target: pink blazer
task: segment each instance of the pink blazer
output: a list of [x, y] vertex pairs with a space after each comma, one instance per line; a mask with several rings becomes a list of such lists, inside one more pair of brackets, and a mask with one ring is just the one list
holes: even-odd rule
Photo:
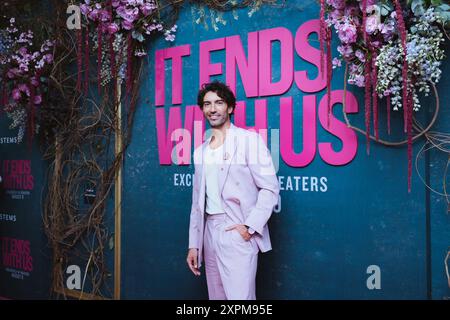
[[[231, 124], [225, 139], [223, 151], [223, 163], [219, 168], [219, 192], [221, 192], [222, 206], [227, 214], [237, 224], [243, 224], [247, 225], [256, 231], [253, 237], [262, 253], [272, 249], [267, 223], [273, 211], [274, 206], [278, 203], [279, 185], [275, 170], [270, 153], [263, 140], [258, 133], [243, 129]], [[205, 147], [209, 144], [211, 137], [194, 151], [194, 160], [195, 172], [193, 182], [192, 204], [190, 216], [189, 237], [189, 248], [197, 248], [199, 252], [199, 266], [201, 266], [203, 249], [203, 237], [205, 218], [206, 182], [203, 167], [203, 158]]]

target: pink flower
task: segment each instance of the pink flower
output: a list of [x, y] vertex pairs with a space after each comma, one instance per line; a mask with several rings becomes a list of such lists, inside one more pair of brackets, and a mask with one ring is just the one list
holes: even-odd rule
[[356, 27], [352, 24], [346, 22], [346, 23], [339, 25], [338, 32], [339, 39], [344, 43], [349, 44], [356, 42], [357, 36], [357, 32]]
[[112, 23], [108, 25], [107, 29], [109, 34], [113, 34], [117, 32], [118, 32], [119, 28], [119, 27], [116, 23]]

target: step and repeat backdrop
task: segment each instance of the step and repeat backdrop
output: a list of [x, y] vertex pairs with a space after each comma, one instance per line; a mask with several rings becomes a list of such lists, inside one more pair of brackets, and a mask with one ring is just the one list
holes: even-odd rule
[[[442, 299], [450, 295], [443, 263], [450, 243], [450, 221], [445, 197], [431, 192], [422, 181], [442, 192], [442, 181], [447, 160], [446, 155], [433, 150], [414, 159], [426, 141], [420, 138], [414, 145], [412, 189], [408, 194], [407, 147], [387, 148], [371, 141], [368, 155], [365, 136], [347, 127], [343, 113], [344, 97], [347, 116], [352, 125], [364, 129], [364, 97], [361, 89], [348, 85], [344, 95], [344, 67], [332, 69], [331, 96], [332, 111], [328, 126], [326, 77], [319, 76], [320, 56], [318, 37], [319, 27], [319, 8], [316, 1], [289, 1], [280, 6], [263, 6], [259, 10], [241, 9], [220, 14], [203, 7], [188, 5], [181, 6], [175, 41], [159, 39], [149, 47], [135, 118], [132, 141], [126, 152], [123, 167], [121, 242], [121, 299], [207, 299], [204, 269], [200, 278], [194, 277], [185, 262], [188, 245], [188, 232], [194, 170], [192, 155], [194, 148], [201, 144], [208, 126], [195, 102], [200, 84], [217, 79], [226, 82], [236, 94], [238, 103], [232, 121], [239, 127], [257, 129], [266, 141], [274, 161], [281, 190], [279, 200], [269, 223], [273, 250], [260, 256], [257, 280], [257, 299]], [[49, 297], [51, 258], [42, 226], [41, 200], [45, 191], [48, 163], [43, 161], [41, 151], [35, 144], [30, 152], [24, 142], [17, 141], [17, 130], [8, 129], [9, 121], [3, 113], [0, 117], [0, 174], [2, 178], [0, 201], [0, 296], [8, 298], [44, 298]], [[438, 89], [441, 107], [435, 130], [448, 131], [450, 71], [446, 64]], [[380, 106], [380, 138], [397, 142], [404, 139], [402, 112], [391, 112], [391, 135], [386, 134], [386, 108], [383, 101]], [[432, 96], [422, 100], [427, 107], [417, 114], [417, 119], [424, 125], [433, 117], [435, 100]], [[109, 249], [107, 259], [112, 269], [115, 251]], [[337, 39], [333, 32], [333, 56], [337, 56]], [[110, 222], [114, 214], [112, 203], [108, 215]]]
[[[192, 152], [202, 141], [202, 131], [209, 128], [207, 124], [198, 125], [203, 118], [195, 103], [200, 84], [217, 79], [227, 82], [236, 93], [238, 104], [232, 121], [239, 127], [257, 129], [267, 141], [274, 160], [281, 189], [279, 201], [270, 221], [273, 250], [260, 256], [257, 284], [257, 297], [268, 299], [424, 299], [432, 295], [439, 299], [449, 294], [443, 265], [449, 232], [445, 198], [431, 196], [419, 176], [431, 178], [437, 187], [441, 186], [446, 155], [433, 153], [429, 159], [422, 156], [417, 163], [417, 172], [413, 172], [411, 193], [407, 189], [407, 147], [387, 148], [372, 142], [367, 156], [365, 137], [346, 127], [343, 114], [344, 67], [333, 69], [331, 92], [332, 113], [329, 128], [327, 122], [326, 77], [319, 76], [320, 56], [318, 39], [319, 23], [319, 9], [316, 1], [288, 1], [284, 6], [264, 7], [255, 12], [244, 9], [219, 15], [206, 9], [187, 6], [182, 8], [179, 18], [176, 39], [172, 43], [162, 39], [149, 49], [147, 74], [143, 83], [133, 132], [134, 138], [127, 152], [124, 165], [122, 281], [123, 298], [194, 299], [207, 298], [204, 274], [200, 279], [193, 277], [184, 262], [188, 245], [188, 230], [193, 178]], [[364, 129], [364, 100], [361, 89], [347, 85], [346, 106], [349, 120], [354, 125]], [[387, 136], [385, 104], [380, 105], [380, 137], [393, 141], [404, 140], [401, 112], [392, 113], [392, 134]], [[446, 119], [449, 78], [440, 83], [441, 119]], [[417, 117], [425, 124], [432, 117], [435, 101], [431, 98], [423, 102], [431, 107]], [[423, 145], [423, 140], [414, 145], [414, 155]], [[334, 34], [333, 55], [337, 56], [337, 40]]]

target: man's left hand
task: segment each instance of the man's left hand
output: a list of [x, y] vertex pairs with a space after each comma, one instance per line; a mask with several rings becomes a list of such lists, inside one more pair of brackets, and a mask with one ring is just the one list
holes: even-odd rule
[[227, 228], [226, 231], [230, 231], [234, 229], [236, 229], [243, 238], [244, 240], [248, 241], [251, 239], [252, 235], [252, 234], [249, 233], [247, 228], [246, 226], [241, 224], [236, 224], [238, 225], [234, 225]]

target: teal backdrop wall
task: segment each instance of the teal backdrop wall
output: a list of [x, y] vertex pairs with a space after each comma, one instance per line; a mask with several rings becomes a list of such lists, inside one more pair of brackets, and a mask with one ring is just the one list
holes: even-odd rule
[[[407, 147], [387, 148], [372, 142], [367, 156], [364, 136], [357, 133], [357, 154], [347, 164], [338, 166], [327, 164], [318, 152], [310, 164], [300, 167], [289, 166], [280, 155], [274, 155], [274, 160], [279, 162], [280, 201], [270, 221], [273, 251], [260, 255], [257, 283], [257, 297], [266, 299], [444, 299], [450, 295], [444, 264], [450, 241], [450, 223], [447, 200], [426, 187], [421, 178], [432, 188], [441, 192], [448, 154], [435, 150], [421, 154], [413, 171], [411, 193], [407, 192]], [[166, 130], [169, 126], [170, 110], [179, 108], [184, 124], [186, 109], [196, 104], [196, 96], [199, 86], [200, 42], [239, 35], [246, 55], [248, 33], [279, 27], [288, 29], [294, 39], [299, 26], [320, 16], [317, 1], [290, 1], [281, 6], [265, 6], [250, 15], [248, 8], [222, 14], [226, 25], [217, 21], [215, 30], [208, 8], [202, 13], [199, 8], [186, 5], [181, 8], [175, 42], [167, 42], [162, 37], [149, 47], [133, 131], [133, 139], [127, 151], [123, 166], [122, 209], [121, 297], [125, 299], [207, 299], [204, 271], [199, 279], [190, 274], [185, 262], [188, 243], [188, 229], [192, 190], [193, 165], [159, 164], [156, 110], [164, 110]], [[1, 237], [29, 240], [34, 269], [21, 280], [5, 264], [0, 265], [0, 296], [12, 298], [44, 298], [48, 296], [50, 261], [38, 206], [45, 181], [46, 163], [41, 160], [38, 146], [28, 153], [25, 144], [8, 143], [6, 138], [16, 134], [8, 128], [3, 114], [0, 129], [0, 155], [2, 175], [5, 161], [16, 159], [31, 160], [34, 188], [25, 200], [13, 199], [9, 188], [2, 191], [0, 203], [1, 217], [15, 215], [15, 222], [3, 217], [0, 221]], [[303, 152], [303, 127], [314, 123], [303, 124], [304, 96], [314, 95], [319, 103], [326, 93], [326, 89], [311, 93], [301, 92], [294, 82], [283, 94], [261, 97], [246, 97], [242, 78], [237, 75], [237, 100], [246, 102], [246, 125], [252, 127], [261, 108], [254, 108], [256, 100], [266, 100], [270, 147], [280, 142], [275, 130], [287, 125], [280, 120], [280, 98], [293, 97], [293, 145], [296, 153]], [[165, 64], [165, 104], [155, 106], [155, 55], [158, 50], [189, 44], [191, 53], [182, 59], [182, 102], [172, 105], [172, 64], [169, 59]], [[432, 130], [443, 132], [450, 131], [448, 103], [450, 82], [450, 68], [447, 62], [443, 67], [443, 76], [438, 88], [440, 103], [439, 118]], [[393, 131], [389, 137], [386, 133], [385, 108], [380, 106], [380, 137], [392, 140], [403, 140], [401, 112], [391, 114]], [[316, 113], [317, 143], [329, 142], [337, 153], [343, 146], [342, 141], [324, 129]], [[348, 115], [352, 124], [364, 128], [363, 92], [355, 87], [346, 87], [358, 100], [360, 113]], [[423, 125], [429, 122], [435, 109], [434, 97], [423, 98], [423, 109], [416, 116]], [[272, 48], [273, 82], [280, 79], [281, 46], [275, 41]], [[317, 68], [300, 57], [294, 50], [294, 70], [306, 70], [310, 78], [317, 77]], [[226, 56], [225, 48], [211, 52], [211, 63], [223, 63], [223, 73], [210, 78], [225, 80]], [[343, 90], [344, 69], [333, 69], [332, 90]], [[367, 283], [375, 267], [379, 271], [381, 288], [371, 288]], [[334, 106], [333, 115], [342, 122], [342, 104]], [[321, 189], [313, 189], [309, 183], [315, 178], [324, 181]], [[414, 159], [426, 141], [421, 138], [414, 145]], [[312, 34], [309, 43], [318, 49], [317, 36]], [[332, 56], [337, 56], [337, 40], [334, 36]], [[108, 217], [114, 216], [113, 206], [109, 206]], [[450, 53], [448, 44], [445, 53]]]

